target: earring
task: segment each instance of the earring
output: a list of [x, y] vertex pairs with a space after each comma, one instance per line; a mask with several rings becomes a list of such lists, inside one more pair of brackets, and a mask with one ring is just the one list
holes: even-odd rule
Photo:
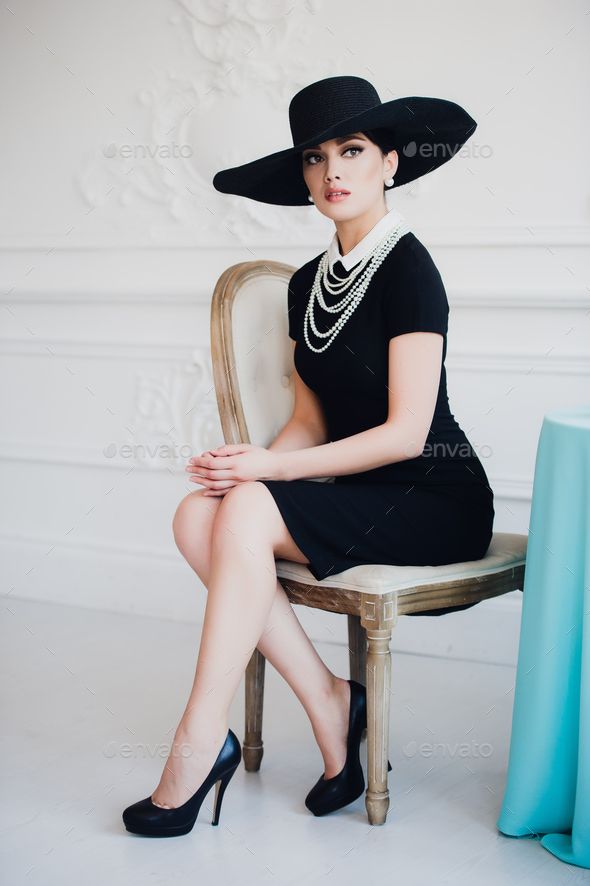
[[308, 198], [307, 198], [309, 202], [314, 203], [314, 201], [311, 195], [312, 194], [308, 194]]
[[393, 186], [394, 182], [394, 178], [392, 177], [384, 181], [384, 184], [388, 187], [389, 187]]

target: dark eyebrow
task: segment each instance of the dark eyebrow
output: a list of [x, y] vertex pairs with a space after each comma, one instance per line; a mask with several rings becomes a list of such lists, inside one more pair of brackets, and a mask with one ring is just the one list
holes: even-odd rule
[[[363, 135], [359, 134], [360, 135], [352, 135], [337, 137], [335, 140], [337, 143], [339, 145], [353, 139], [366, 140], [366, 139]], [[311, 149], [319, 150], [320, 148], [318, 144], [314, 146], [310, 146], [307, 150], [313, 150]]]

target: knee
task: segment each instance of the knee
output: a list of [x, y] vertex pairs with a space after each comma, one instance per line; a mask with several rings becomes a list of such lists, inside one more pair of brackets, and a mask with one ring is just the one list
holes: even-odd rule
[[184, 497], [179, 504], [175, 512], [172, 523], [174, 538], [178, 547], [182, 552], [210, 538], [210, 530], [216, 514], [220, 499], [210, 496], [206, 498], [203, 494], [204, 490], [195, 490]]
[[225, 519], [232, 518], [238, 519], [246, 517], [249, 514], [256, 508], [257, 500], [260, 500], [260, 488], [263, 485], [257, 481], [243, 481], [230, 488], [220, 500], [219, 512], [224, 515]]
[[255, 534], [258, 538], [261, 534], [272, 540], [273, 526], [273, 514], [269, 504], [273, 500], [264, 484], [258, 481], [243, 481], [230, 489], [222, 498], [213, 527], [213, 541], [237, 535], [243, 536], [247, 532], [249, 536]]

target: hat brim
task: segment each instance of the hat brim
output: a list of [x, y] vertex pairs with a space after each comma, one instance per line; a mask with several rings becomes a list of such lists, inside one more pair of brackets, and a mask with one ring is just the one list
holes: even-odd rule
[[331, 126], [310, 140], [241, 165], [216, 172], [212, 183], [219, 192], [246, 197], [261, 202], [277, 205], [309, 205], [307, 188], [303, 175], [301, 153], [304, 149], [338, 136], [375, 128], [391, 129], [392, 140], [399, 155], [399, 164], [394, 179], [394, 188], [406, 184], [439, 167], [452, 158], [475, 131], [477, 123], [460, 105], [445, 99], [417, 96], [391, 100]]

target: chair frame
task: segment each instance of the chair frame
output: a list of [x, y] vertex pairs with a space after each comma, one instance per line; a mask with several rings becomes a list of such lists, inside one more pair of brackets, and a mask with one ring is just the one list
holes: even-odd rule
[[[424, 584], [398, 592], [370, 593], [329, 585], [329, 579], [324, 579], [320, 586], [277, 576], [291, 603], [347, 615], [350, 677], [367, 687], [367, 786], [365, 803], [369, 824], [385, 824], [389, 806], [388, 775], [387, 767], [388, 757], [391, 684], [391, 662], [390, 641], [398, 616], [477, 602], [523, 588], [525, 567], [524, 563], [484, 575]], [[225, 443], [250, 442], [235, 366], [231, 318], [234, 298], [243, 284], [250, 279], [269, 274], [287, 283], [296, 268], [284, 263], [270, 260], [242, 262], [227, 268], [216, 282], [211, 305], [211, 349], [213, 377]], [[262, 728], [265, 664], [265, 657], [256, 648], [245, 671], [245, 735], [243, 743], [243, 758], [246, 771], [259, 771], [263, 754]]]

